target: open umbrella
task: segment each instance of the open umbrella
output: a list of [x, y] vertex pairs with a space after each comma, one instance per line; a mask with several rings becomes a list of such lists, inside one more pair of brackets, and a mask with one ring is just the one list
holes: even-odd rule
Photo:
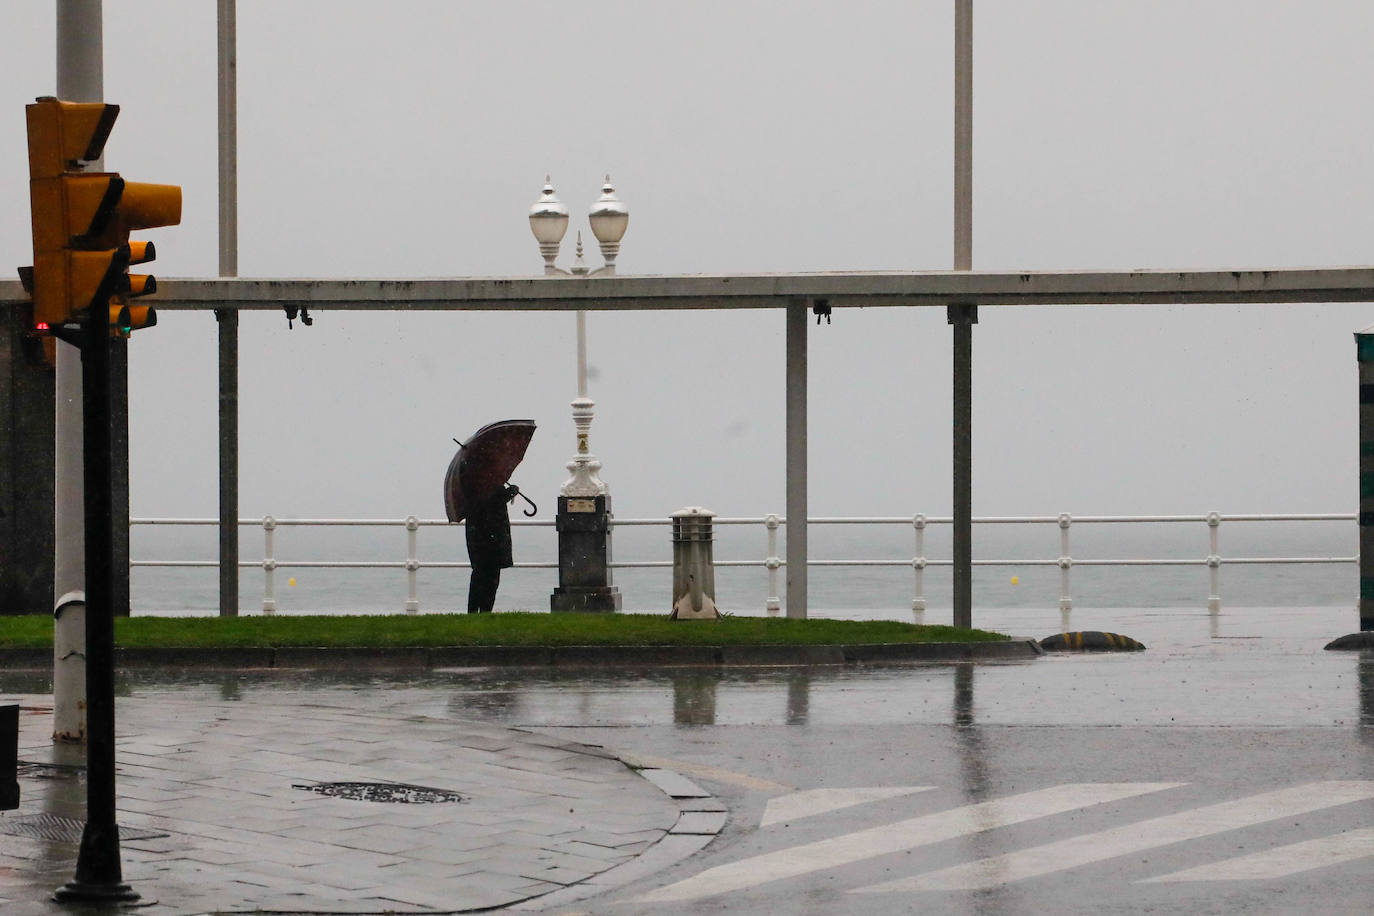
[[467, 516], [469, 503], [485, 501], [505, 485], [525, 454], [535, 430], [535, 421], [526, 419], [496, 421], [481, 428], [466, 443], [461, 443], [446, 471], [444, 482], [444, 501], [448, 520], [452, 523], [461, 521]]

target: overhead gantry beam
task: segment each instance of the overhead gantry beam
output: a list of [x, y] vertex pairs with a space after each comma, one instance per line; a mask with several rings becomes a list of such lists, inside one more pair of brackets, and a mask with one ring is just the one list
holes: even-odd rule
[[[288, 306], [335, 310], [597, 310], [736, 309], [783, 308], [797, 299], [824, 300], [832, 307], [946, 306], [952, 304], [991, 306], [1096, 304], [1103, 305], [1374, 302], [1374, 266], [1262, 270], [1011, 272], [956, 271], [630, 276], [595, 278], [279, 279], [271, 278], [159, 279], [158, 293], [143, 300], [162, 310], [273, 310]], [[17, 281], [0, 281], [0, 302], [26, 299]]]

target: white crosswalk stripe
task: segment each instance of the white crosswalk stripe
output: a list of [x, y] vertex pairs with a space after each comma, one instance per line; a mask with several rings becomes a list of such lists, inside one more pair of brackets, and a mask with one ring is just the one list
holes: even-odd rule
[[978, 890], [1045, 875], [1138, 852], [1336, 806], [1374, 798], [1374, 781], [1332, 781], [1306, 784], [1172, 814], [906, 878], [857, 889], [855, 893], [882, 893], [939, 890]]
[[768, 800], [759, 826], [766, 826], [777, 823], [797, 820], [877, 800], [885, 800], [935, 789], [931, 786], [904, 786], [898, 787], [837, 788], [821, 788], [796, 792]]
[[1178, 787], [1183, 783], [1091, 783], [1062, 785], [926, 815], [756, 856], [712, 868], [691, 877], [640, 896], [635, 902], [682, 901], [723, 894], [790, 877], [838, 867], [864, 860], [1018, 823], [1132, 797]]
[[1197, 881], [1228, 881], [1283, 878], [1306, 871], [1374, 856], [1374, 827], [1352, 830], [1237, 857], [1135, 882], [1140, 884]]

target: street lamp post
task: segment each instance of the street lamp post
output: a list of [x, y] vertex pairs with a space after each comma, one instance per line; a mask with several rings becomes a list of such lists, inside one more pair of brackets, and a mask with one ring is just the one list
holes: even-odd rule
[[[560, 489], [556, 521], [559, 538], [559, 584], [551, 595], [550, 609], [555, 612], [618, 612], [621, 608], [621, 596], [611, 577], [611, 504], [608, 488], [599, 476], [601, 464], [589, 450], [589, 433], [594, 414], [594, 401], [587, 395], [586, 312], [576, 311], [577, 397], [570, 403], [578, 442], [574, 458], [567, 465], [570, 475]], [[530, 208], [529, 221], [544, 260], [545, 276], [614, 277], [615, 260], [628, 223], [628, 209], [617, 199], [608, 174], [601, 195], [589, 211], [589, 221], [606, 265], [591, 271], [584, 264], [580, 230], [573, 269], [563, 271], [554, 264], [569, 221], [568, 209], [559, 201], [548, 178], [538, 201]]]

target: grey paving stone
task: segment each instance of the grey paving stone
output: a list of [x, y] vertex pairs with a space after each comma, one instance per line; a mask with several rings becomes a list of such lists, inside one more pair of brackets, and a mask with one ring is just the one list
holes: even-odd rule
[[513, 907], [520, 910], [551, 909], [564, 906], [602, 894], [613, 889], [654, 875], [704, 848], [714, 838], [700, 835], [670, 835], [629, 862], [601, 873], [584, 882]]
[[709, 797], [710, 793], [701, 788], [690, 780], [671, 770], [649, 768], [640, 770], [640, 775], [652, 782], [672, 798], [695, 798]]
[[713, 796], [708, 798], [687, 798], [677, 799], [680, 809], [684, 811], [701, 811], [722, 812], [727, 810], [726, 806]]
[[[125, 874], [142, 894], [162, 902], [140, 910], [150, 916], [271, 907], [357, 912], [397, 909], [470, 908], [505, 905], [597, 877], [655, 846], [679, 817], [678, 804], [605, 751], [522, 730], [416, 716], [398, 700], [365, 712], [302, 702], [318, 692], [266, 691], [260, 703], [206, 702], [205, 696], [120, 699], [120, 822], [169, 831], [170, 837], [123, 844]], [[0, 896], [19, 903], [2, 907], [6, 916], [30, 908], [47, 916], [62, 914], [44, 903], [51, 890], [71, 877], [76, 849], [60, 861], [51, 860], [52, 846], [19, 848], [0, 840]], [[334, 780], [398, 781], [455, 789], [471, 799], [454, 805], [391, 805], [329, 798], [291, 788], [292, 784]], [[81, 810], [79, 787], [47, 786], [24, 797], [49, 809]], [[35, 754], [50, 753], [51, 715], [41, 724], [23, 723]]]
[[723, 812], [685, 812], [669, 832], [673, 834], [695, 834], [714, 835], [719, 833], [725, 826], [727, 815]]
[[535, 880], [549, 882], [564, 886], [575, 884], [587, 880], [599, 871], [591, 871], [555, 865], [526, 873], [525, 877]]

